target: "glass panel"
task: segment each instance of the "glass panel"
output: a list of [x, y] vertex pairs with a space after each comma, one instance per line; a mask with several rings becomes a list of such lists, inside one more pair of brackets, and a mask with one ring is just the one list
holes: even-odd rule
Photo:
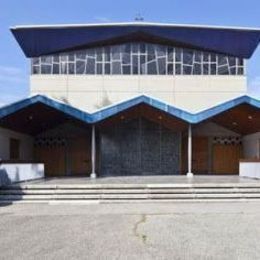
[[76, 61], [76, 73], [79, 74], [84, 74], [85, 72], [85, 62], [83, 61]]
[[86, 70], [86, 74], [95, 74], [95, 59], [91, 58], [89, 58], [87, 59]]
[[110, 74], [110, 63], [106, 63], [105, 66], [105, 74]]
[[133, 75], [141, 74], [180, 75], [180, 74], [187, 75], [217, 75], [215, 74], [226, 75], [230, 74], [233, 75], [240, 75], [244, 73], [244, 61], [243, 59], [225, 55], [200, 51], [189, 49], [176, 48], [173, 46], [169, 46], [140, 42], [142, 43], [131, 43], [87, 49], [87, 50], [74, 51], [52, 55], [32, 58], [32, 64], [31, 68], [33, 74], [84, 74], [95, 74], [99, 75], [104, 74], [135, 74]]
[[190, 66], [184, 65], [183, 68], [183, 75], [191, 75], [192, 73], [192, 66]]
[[201, 75], [202, 73], [201, 67], [202, 68], [201, 64], [196, 63], [194, 64], [193, 73], [195, 75]]
[[157, 73], [157, 69], [156, 62], [151, 62], [147, 64], [147, 74], [154, 75], [158, 74]]
[[177, 75], [181, 75], [181, 64], [175, 64], [175, 74]]
[[69, 63], [69, 72], [67, 73], [71, 74], [75, 74], [75, 64], [73, 63]]
[[97, 74], [103, 74], [103, 64], [102, 63], [98, 63], [96, 64], [97, 66], [96, 70]]
[[41, 74], [51, 74], [52, 72], [52, 66], [50, 65], [41, 65]]
[[40, 67], [38, 66], [33, 66], [33, 69], [32, 74], [40, 74]]
[[228, 75], [229, 73], [229, 71], [228, 66], [222, 66], [218, 68], [218, 75]]
[[59, 64], [53, 64], [53, 74], [59, 74], [60, 73], [59, 70]]

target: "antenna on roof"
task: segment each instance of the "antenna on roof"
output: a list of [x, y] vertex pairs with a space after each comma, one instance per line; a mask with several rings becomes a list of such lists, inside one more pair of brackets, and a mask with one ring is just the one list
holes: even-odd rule
[[133, 20], [137, 21], [141, 22], [139, 21], [144, 21], [144, 19], [139, 12], [135, 17], [135, 19]]

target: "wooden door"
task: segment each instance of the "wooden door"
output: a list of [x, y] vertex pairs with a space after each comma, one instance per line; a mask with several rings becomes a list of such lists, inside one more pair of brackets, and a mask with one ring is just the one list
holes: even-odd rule
[[60, 176], [66, 175], [66, 147], [64, 146], [38, 146], [40, 147], [35, 147], [35, 156], [37, 161], [42, 162], [44, 163], [45, 171], [45, 176], [49, 177]]
[[72, 140], [71, 139], [69, 151], [70, 167], [70, 171], [72, 175], [89, 175], [91, 170], [91, 156], [90, 141], [88, 138], [84, 137], [80, 137]]
[[206, 174], [208, 173], [209, 157], [209, 150], [208, 137], [195, 137], [194, 136], [193, 141], [192, 152], [193, 150], [192, 159], [192, 168], [193, 173], [202, 174]]
[[242, 145], [238, 144], [234, 145], [235, 144], [214, 144], [213, 149], [213, 173], [218, 174], [238, 174], [239, 170], [239, 161], [242, 155]]

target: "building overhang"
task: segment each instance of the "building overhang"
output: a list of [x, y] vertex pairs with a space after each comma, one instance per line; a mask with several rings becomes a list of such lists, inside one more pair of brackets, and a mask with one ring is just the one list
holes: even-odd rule
[[19, 26], [11, 28], [13, 34], [23, 51], [27, 57], [34, 57], [84, 48], [110, 44], [118, 44], [122, 42], [143, 40], [163, 44], [168, 44], [221, 53], [242, 58], [250, 58], [259, 44], [260, 38], [260, 29], [251, 28], [222, 27], [195, 25], [197, 26], [185, 25], [167, 24], [137, 22], [133, 23], [97, 24], [69, 25], [57, 25], [51, 26], [47, 25], [39, 26]]
[[144, 95], [139, 96], [101, 109], [91, 114], [59, 101], [41, 95], [37, 95], [0, 108], [0, 126], [31, 134], [36, 134], [48, 128], [59, 124], [68, 120], [73, 120], [79, 122], [84, 125], [97, 124], [103, 123], [107, 120], [118, 117], [128, 115], [132, 116], [137, 113], [141, 113], [146, 117], [151, 117], [152, 120], [165, 120], [169, 123], [171, 118], [182, 127], [189, 124], [199, 124], [208, 121], [212, 121], [240, 134], [248, 134], [260, 131], [260, 100], [247, 96], [242, 96], [198, 113], [193, 114], [160, 101]]

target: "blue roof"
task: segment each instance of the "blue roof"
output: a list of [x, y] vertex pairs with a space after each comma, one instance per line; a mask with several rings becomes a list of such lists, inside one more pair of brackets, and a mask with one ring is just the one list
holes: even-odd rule
[[136, 97], [100, 110], [91, 114], [80, 110], [73, 107], [64, 103], [60, 102], [42, 95], [38, 95], [36, 96], [30, 97], [22, 100], [0, 108], [0, 119], [12, 114], [31, 105], [38, 103], [44, 104], [68, 115], [84, 122], [88, 124], [94, 124], [99, 122], [135, 106], [141, 104], [146, 104], [154, 108], [164, 112], [170, 115], [180, 119], [188, 123], [196, 124], [213, 117], [224, 112], [241, 104], [248, 104], [256, 108], [260, 109], [260, 99], [255, 99], [249, 96], [242, 96], [234, 99], [198, 113], [193, 114], [162, 102], [144, 95]]
[[132, 41], [140, 39], [155, 41], [159, 43], [169, 44], [216, 52], [243, 58], [250, 58], [259, 44], [260, 38], [260, 30], [255, 29], [214, 27], [204, 26], [193, 26], [185, 25], [141, 23], [125, 23], [121, 24], [113, 24], [81, 25], [69, 26], [71, 25], [53, 26], [27, 26], [15, 27], [10, 29], [27, 57], [36, 57], [49, 54], [100, 45], [111, 44], [112, 41], [115, 44], [121, 41]]

